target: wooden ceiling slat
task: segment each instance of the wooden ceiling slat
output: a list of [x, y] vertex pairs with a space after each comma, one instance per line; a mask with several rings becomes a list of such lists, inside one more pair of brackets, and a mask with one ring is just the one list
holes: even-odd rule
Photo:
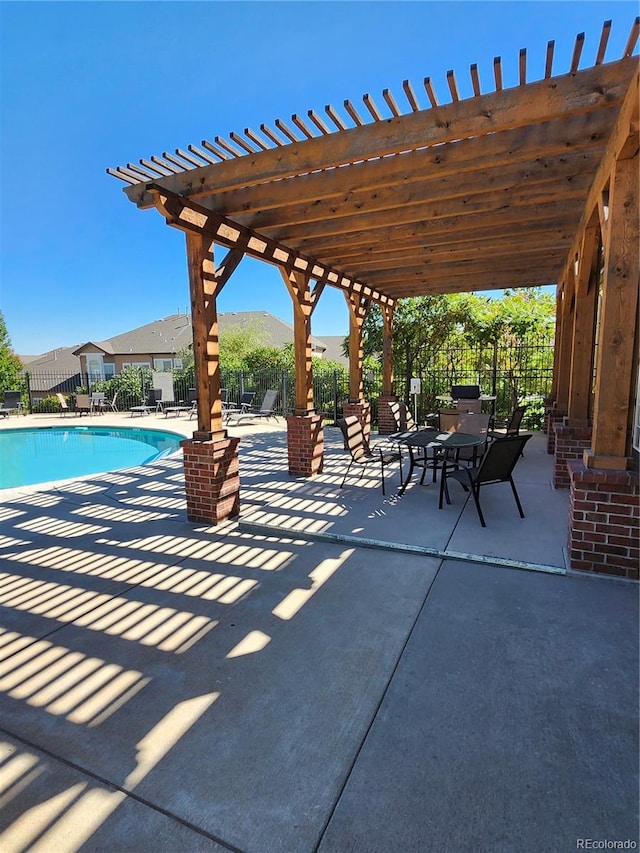
[[401, 114], [400, 110], [395, 100], [393, 95], [387, 87], [383, 91], [383, 97], [389, 108], [391, 112], [394, 117], [399, 117]]
[[411, 108], [413, 112], [419, 111], [420, 107], [416, 97], [415, 93], [411, 84], [408, 79], [403, 81], [403, 89]]
[[497, 56], [498, 57], [494, 57], [493, 63], [495, 86], [497, 92], [502, 91], [503, 89], [503, 83], [502, 70], [501, 57]]
[[234, 142], [242, 149], [247, 153], [251, 154], [256, 153], [259, 149], [255, 146], [252, 145], [247, 141], [234, 132], [230, 132], [230, 139]]
[[159, 170], [143, 169], [136, 165], [131, 163], [127, 163], [126, 168], [131, 172], [136, 173], [144, 177], [145, 180], [156, 180], [158, 176], [155, 172]]
[[308, 110], [308, 115], [318, 129], [324, 134], [329, 134], [331, 131], [324, 121], [323, 121], [312, 109]]
[[264, 150], [268, 150], [269, 146], [254, 132], [249, 128], [245, 128], [244, 131], [245, 136], [253, 142], [259, 149]]
[[202, 140], [201, 145], [205, 148], [210, 151], [214, 154], [222, 161], [227, 161], [230, 159], [228, 154], [215, 146], [215, 145], [207, 140]]
[[226, 140], [219, 136], [215, 136], [214, 139], [215, 143], [221, 148], [236, 158], [239, 158], [243, 156], [243, 152], [239, 150], [232, 145]]
[[552, 74], [552, 70], [554, 53], [555, 42], [552, 40], [548, 42], [546, 51], [545, 68], [544, 78], [547, 79], [551, 78]]
[[153, 162], [165, 168], [172, 174], [178, 174], [179, 170], [171, 163], [159, 157], [151, 156], [150, 159]]
[[158, 164], [154, 164], [146, 160], [141, 158], [140, 163], [147, 168], [156, 172], [161, 176], [164, 177], [168, 175], [173, 174], [173, 172], [165, 167], [162, 167]]
[[626, 58], [631, 56], [637, 43], [640, 33], [640, 16], [637, 16], [632, 27], [628, 40], [622, 56]]
[[266, 124], [261, 124], [260, 127], [261, 132], [276, 145], [280, 147], [286, 144], [283, 140], [279, 138], [275, 132], [270, 129]]
[[176, 149], [176, 155], [192, 165], [199, 168], [204, 164], [199, 158], [197, 159], [186, 152], [180, 149]]
[[296, 125], [306, 138], [311, 139], [315, 138], [312, 132], [304, 122], [304, 120], [296, 114], [293, 114], [291, 118], [292, 122]]
[[522, 86], [526, 85], [526, 59], [527, 55], [526, 48], [522, 48], [519, 52], [519, 85]]
[[357, 126], [363, 126], [364, 123], [357, 111], [350, 101], [348, 99], [344, 101], [344, 107], [347, 112]]
[[604, 21], [601, 36], [595, 61], [595, 65], [600, 65], [604, 60], [607, 46], [611, 30], [612, 20]]
[[456, 102], [460, 100], [455, 74], [453, 70], [447, 70], [447, 81], [452, 98], [452, 102]]
[[473, 63], [470, 67], [470, 74], [474, 95], [477, 97], [481, 95], [481, 88], [478, 70], [477, 64]]
[[176, 155], [165, 151], [162, 156], [165, 160], [170, 162], [179, 167], [183, 172], [192, 169], [192, 165], [185, 163], [179, 159]]
[[276, 118], [275, 124], [279, 131], [292, 142], [296, 143], [300, 141], [299, 139], [289, 128], [282, 120]]
[[342, 119], [331, 105], [325, 105], [325, 112], [333, 122], [338, 130], [346, 130], [347, 126]]
[[208, 152], [202, 150], [191, 144], [187, 145], [189, 151], [195, 154], [199, 157], [204, 161], [208, 163], [215, 164], [217, 161], [212, 158]]
[[583, 33], [577, 34], [571, 61], [570, 71], [573, 75], [577, 72], [584, 45], [585, 34]]
[[425, 77], [423, 83], [427, 95], [432, 107], [437, 107], [439, 106], [437, 97], [430, 77]]
[[375, 121], [382, 121], [382, 116], [379, 111], [379, 110], [372, 98], [368, 93], [363, 96], [363, 101], [368, 110]]
[[106, 172], [110, 175], [117, 178], [130, 185], [136, 182], [138, 180], [123, 173], [121, 167], [112, 168], [107, 166]]

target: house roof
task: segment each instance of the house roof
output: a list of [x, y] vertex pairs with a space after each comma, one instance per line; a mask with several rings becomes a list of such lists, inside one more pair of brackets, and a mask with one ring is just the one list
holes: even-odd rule
[[[267, 312], [261, 311], [248, 311], [244, 312], [222, 312], [218, 314], [220, 333], [235, 325], [246, 327], [255, 326], [257, 330], [264, 332], [264, 344], [281, 348], [293, 341], [293, 326], [281, 319]], [[312, 349], [323, 352], [326, 348], [325, 339], [312, 336]]]

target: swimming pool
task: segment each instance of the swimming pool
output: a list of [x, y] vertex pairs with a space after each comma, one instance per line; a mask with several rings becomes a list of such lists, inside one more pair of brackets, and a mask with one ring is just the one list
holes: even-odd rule
[[145, 464], [176, 451], [184, 437], [167, 431], [146, 429], [97, 427], [41, 428], [8, 429], [0, 431], [0, 489], [46, 482], [105, 472]]

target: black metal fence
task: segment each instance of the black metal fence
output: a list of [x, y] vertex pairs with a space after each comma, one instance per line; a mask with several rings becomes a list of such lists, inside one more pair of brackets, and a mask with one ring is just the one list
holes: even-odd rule
[[[525, 425], [529, 428], [541, 428], [543, 416], [543, 400], [550, 394], [553, 371], [553, 340], [538, 340], [440, 352], [416, 373], [421, 385], [420, 394], [410, 395], [409, 376], [395, 375], [394, 392], [408, 402], [420, 421], [439, 407], [437, 396], [449, 393], [453, 384], [479, 384], [483, 392], [496, 396], [495, 413], [497, 417], [507, 417], [519, 400], [526, 399], [529, 404]], [[62, 393], [73, 410], [75, 394], [104, 391], [108, 400], [118, 391], [117, 406], [122, 412], [146, 400], [152, 387], [151, 371], [143, 369], [132, 374], [130, 367], [126, 384], [118, 377], [108, 380], [95, 380], [88, 376], [35, 373], [24, 373], [23, 404], [33, 412], [58, 412], [61, 408], [56, 393]], [[286, 414], [295, 409], [295, 386], [293, 370], [270, 369], [259, 371], [221, 371], [221, 386], [227, 389], [229, 400], [239, 400], [244, 391], [255, 391], [254, 404], [259, 405], [268, 389], [278, 389], [276, 412]], [[331, 370], [316, 362], [313, 381], [315, 409], [331, 422], [341, 415], [343, 401], [349, 397], [348, 369]], [[382, 372], [380, 366], [363, 371], [364, 397], [371, 403], [373, 424], [377, 423], [378, 399], [382, 392]], [[192, 376], [175, 373], [173, 380], [173, 400], [162, 400], [165, 403], [190, 401], [194, 384]]]

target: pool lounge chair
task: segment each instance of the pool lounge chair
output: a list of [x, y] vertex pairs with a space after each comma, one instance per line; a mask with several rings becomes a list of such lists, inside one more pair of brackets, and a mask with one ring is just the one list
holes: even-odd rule
[[274, 407], [278, 394], [278, 390], [268, 390], [265, 394], [260, 408], [256, 410], [252, 410], [248, 407], [240, 411], [226, 410], [225, 414], [227, 423], [231, 423], [231, 419], [234, 418], [237, 424], [247, 419], [252, 420], [266, 418], [273, 418], [277, 421], [277, 417]]
[[22, 391], [10, 390], [4, 392], [4, 399], [0, 408], [0, 416], [4, 417], [8, 417], [11, 412], [15, 411], [19, 413], [22, 407], [21, 400]]

